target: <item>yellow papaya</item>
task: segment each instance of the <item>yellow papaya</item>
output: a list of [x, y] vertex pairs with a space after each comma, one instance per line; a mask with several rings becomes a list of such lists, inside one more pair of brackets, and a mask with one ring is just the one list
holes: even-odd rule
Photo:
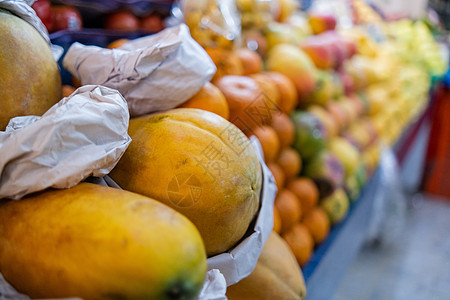
[[0, 271], [8, 282], [20, 292], [27, 294], [32, 298], [49, 298], [80, 297], [85, 300], [96, 299], [168, 299], [195, 299], [199, 293], [206, 273], [206, 256], [203, 243], [195, 226], [185, 217], [159, 202], [137, 194], [112, 188], [86, 183], [82, 183], [72, 188], [61, 190], [51, 190], [32, 195], [21, 200], [0, 201]]
[[306, 296], [306, 290], [304, 280], [299, 266], [294, 255], [286, 243], [276, 232], [272, 232], [263, 248], [260, 256], [254, 270], [250, 275], [239, 282], [227, 288], [226, 297], [230, 300], [246, 300], [250, 299], [267, 300], [303, 300]]
[[245, 135], [233, 124], [213, 113], [197, 109], [181, 108], [159, 113], [153, 114], [130, 120], [129, 132], [132, 142], [110, 175], [122, 188], [159, 200], [186, 216], [197, 226], [205, 244], [207, 255], [211, 256], [226, 251], [240, 240], [247, 230], [258, 209], [262, 178], [261, 167], [256, 154]]
[[37, 30], [25, 21], [18, 17], [5, 11], [0, 9], [0, 66], [1, 70], [0, 75], [0, 104], [2, 108], [0, 111], [0, 130], [4, 130], [10, 119], [17, 116], [28, 115], [41, 115], [46, 112], [49, 108], [61, 99], [62, 95], [62, 85], [59, 70], [56, 62], [53, 57], [49, 46]]

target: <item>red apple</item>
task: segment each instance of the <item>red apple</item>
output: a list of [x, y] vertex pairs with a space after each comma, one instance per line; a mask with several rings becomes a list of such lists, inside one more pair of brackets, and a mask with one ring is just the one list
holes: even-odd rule
[[121, 12], [116, 12], [109, 15], [107, 17], [104, 24], [104, 28], [107, 29], [113, 30], [130, 31], [134, 31], [138, 29], [139, 27], [139, 19], [134, 15], [130, 12], [124, 11], [119, 11]]
[[79, 12], [75, 7], [69, 6], [53, 6], [52, 10], [54, 17], [54, 22], [53, 31], [57, 31], [67, 29], [76, 30], [82, 28], [82, 20], [81, 16]]
[[50, 1], [46, 0], [38, 0], [33, 3], [31, 7], [34, 9], [37, 15], [41, 20], [49, 32], [51, 32], [53, 28], [54, 21], [54, 17], [52, 11]]
[[151, 32], [157, 32], [163, 30], [164, 28], [163, 20], [159, 15], [155, 14], [151, 14], [141, 19], [140, 28]]

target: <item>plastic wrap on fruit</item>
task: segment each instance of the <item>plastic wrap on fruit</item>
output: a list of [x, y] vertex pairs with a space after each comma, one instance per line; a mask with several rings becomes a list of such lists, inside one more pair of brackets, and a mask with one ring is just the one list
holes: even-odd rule
[[138, 116], [153, 112], [166, 110], [176, 107], [197, 93], [204, 84], [210, 80], [216, 71], [216, 67], [204, 49], [193, 40], [186, 25], [182, 24], [164, 30], [156, 34], [132, 40], [115, 49], [108, 49], [95, 46], [86, 46], [79, 43], [72, 44], [65, 56], [63, 62], [64, 67], [80, 80], [82, 84], [96, 84], [116, 89], [122, 94], [127, 101], [131, 116]]
[[235, 1], [231, 0], [181, 0], [172, 8], [172, 15], [177, 19], [187, 24], [190, 30], [192, 36], [198, 43], [204, 47], [217, 47], [221, 48], [232, 49], [235, 44], [239, 43], [240, 33], [240, 18], [236, 6]]
[[131, 140], [127, 133], [129, 118], [126, 102], [120, 94], [115, 90], [99, 86], [83, 86], [75, 91], [71, 96], [64, 98], [48, 110], [42, 117], [32, 116], [18, 117], [11, 119], [5, 131], [0, 133], [0, 198], [8, 198], [17, 199], [27, 194], [43, 190], [50, 187], [57, 188], [68, 188], [74, 186], [92, 174], [98, 177], [106, 175], [116, 164], [128, 146]]

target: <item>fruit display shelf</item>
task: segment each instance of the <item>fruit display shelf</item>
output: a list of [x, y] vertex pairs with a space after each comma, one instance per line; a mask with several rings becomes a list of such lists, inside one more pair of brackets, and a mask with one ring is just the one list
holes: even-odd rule
[[[318, 300], [331, 299], [334, 291], [349, 266], [358, 253], [365, 241], [374, 209], [374, 201], [377, 189], [380, 187], [381, 179], [380, 171], [378, 167], [367, 182], [359, 197], [351, 206], [345, 219], [331, 230], [327, 239], [315, 249], [315, 251], [309, 262], [303, 268], [303, 273], [305, 280], [308, 293], [306, 300]], [[407, 155], [419, 134], [420, 129], [432, 118], [433, 106], [433, 101], [431, 100], [424, 111], [408, 127], [403, 133], [393, 148], [395, 154], [401, 168], [404, 167], [405, 159]]]

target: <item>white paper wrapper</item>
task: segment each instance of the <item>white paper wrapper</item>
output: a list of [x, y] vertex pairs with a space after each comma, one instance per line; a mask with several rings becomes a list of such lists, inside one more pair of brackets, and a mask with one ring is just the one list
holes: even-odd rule
[[223, 275], [220, 271], [216, 269], [212, 269], [207, 272], [203, 287], [197, 300], [227, 300], [226, 293], [226, 283], [225, 279]]
[[75, 91], [70, 97], [64, 98], [52, 107], [41, 117], [34, 116], [18, 117], [10, 120], [5, 132], [0, 132], [0, 198], [10, 198], [17, 199], [27, 194], [45, 189], [49, 187], [60, 188], [68, 188], [77, 184], [90, 175], [99, 176], [104, 176], [114, 167], [132, 140], [127, 133], [129, 118], [126, 102], [120, 94], [115, 90], [99, 86], [83, 86]]
[[264, 162], [261, 146], [257, 138], [253, 136], [250, 139], [252, 144], [258, 155], [263, 171], [263, 183], [261, 197], [261, 205], [254, 228], [252, 233], [242, 241], [235, 247], [229, 251], [215, 256], [208, 259], [208, 270], [217, 269], [225, 276], [227, 287], [238, 282], [249, 275], [254, 269], [263, 247], [273, 228], [273, 209], [274, 201], [277, 189], [274, 179], [270, 171]]
[[69, 49], [63, 61], [64, 67], [80, 80], [82, 84], [97, 84], [116, 89], [121, 92], [127, 101], [131, 116], [137, 116], [153, 112], [171, 109], [179, 105], [197, 93], [204, 84], [211, 79], [216, 71], [216, 67], [204, 49], [193, 40], [186, 25], [182, 24], [164, 30], [154, 35], [148, 36], [127, 42], [122, 47], [114, 49], [107, 49], [95, 46], [86, 46], [75, 42]]
[[0, 0], [0, 7], [7, 10], [20, 17], [26, 21], [34, 27], [42, 36], [47, 42], [50, 46], [50, 40], [47, 29], [31, 7], [31, 6], [35, 0], [19, 1], [21, 0]]

